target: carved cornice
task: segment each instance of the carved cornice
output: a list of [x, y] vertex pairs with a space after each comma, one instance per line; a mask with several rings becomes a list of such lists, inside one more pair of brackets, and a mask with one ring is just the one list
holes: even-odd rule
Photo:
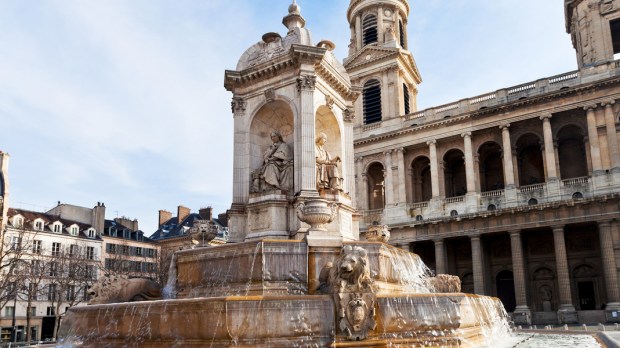
[[[352, 16], [353, 14], [353, 10], [365, 0], [352, 0], [347, 11], [347, 16], [349, 23], [353, 23], [354, 19]], [[396, 2], [397, 4], [402, 6], [405, 10], [406, 11], [405, 16], [407, 18], [410, 12], [410, 7], [407, 1], [405, 0], [393, 0], [392, 3]], [[366, 7], [361, 7], [355, 12], [358, 12], [364, 9]], [[378, 4], [370, 4], [368, 6], [375, 6]], [[386, 5], [388, 4], [384, 4], [384, 6]]]

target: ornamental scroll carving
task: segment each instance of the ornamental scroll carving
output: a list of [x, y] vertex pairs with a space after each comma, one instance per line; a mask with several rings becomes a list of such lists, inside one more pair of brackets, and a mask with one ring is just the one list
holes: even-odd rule
[[316, 76], [310, 75], [301, 75], [297, 80], [297, 87], [299, 92], [304, 91], [314, 91], [316, 83]]
[[343, 113], [343, 120], [350, 123], [354, 121], [356, 116], [353, 108], [346, 108]]

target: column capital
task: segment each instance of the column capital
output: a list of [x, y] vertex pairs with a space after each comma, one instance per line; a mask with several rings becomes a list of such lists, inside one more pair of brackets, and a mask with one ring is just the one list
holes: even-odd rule
[[601, 105], [607, 108], [611, 108], [615, 104], [615, 100], [608, 100], [603, 102], [602, 101]]
[[585, 106], [582, 108], [586, 111], [594, 111], [597, 107], [597, 105], [595, 104], [589, 104]]
[[510, 123], [505, 123], [500, 125], [499, 124], [499, 129], [504, 130], [508, 130], [511, 125]]
[[245, 111], [247, 107], [247, 102], [243, 99], [245, 98], [237, 97], [233, 97], [231, 103], [231, 108], [233, 113], [238, 113], [245, 112]]
[[468, 137], [470, 138], [472, 134], [471, 132], [465, 132], [461, 134], [462, 139], [463, 138], [467, 138]]
[[444, 238], [437, 238], [433, 239], [433, 241], [435, 244], [444, 243]]
[[391, 153], [395, 150], [385, 150], [384, 152], [383, 150], [383, 155], [387, 157], [390, 155], [391, 155]]
[[470, 235], [469, 238], [473, 241], [479, 241], [481, 237], [481, 235], [479, 234], [472, 234], [474, 235]]
[[400, 154], [400, 153], [404, 153], [403, 154], [407, 151], [402, 147], [398, 147], [400, 148], [395, 149], [396, 152]]
[[541, 114], [540, 119], [544, 121], [549, 121], [552, 117], [553, 116], [552, 113], [548, 112], [545, 112]]
[[564, 227], [566, 226], [562, 225], [554, 225], [556, 226], [551, 226], [551, 228], [554, 233], [559, 232], [564, 232]]
[[513, 237], [520, 237], [521, 235], [521, 230], [512, 230], [514, 231], [509, 231], [510, 236]]
[[431, 145], [436, 145], [437, 143], [438, 142], [434, 139], [432, 140], [430, 140], [425, 143], [430, 146]]
[[355, 120], [356, 116], [353, 108], [348, 108], [343, 111], [343, 118], [345, 122], [347, 122], [351, 123]]
[[301, 75], [301, 76], [297, 78], [297, 88], [299, 92], [304, 91], [310, 91], [310, 92], [314, 91], [317, 77], [313, 75]]
[[605, 220], [603, 221], [598, 221], [597, 223], [599, 227], [608, 228], [611, 226], [613, 220]]

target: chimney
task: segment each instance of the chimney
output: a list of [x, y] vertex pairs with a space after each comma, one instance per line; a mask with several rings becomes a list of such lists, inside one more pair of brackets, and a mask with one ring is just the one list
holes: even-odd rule
[[201, 219], [211, 221], [212, 219], [212, 207], [204, 207], [206, 208], [202, 208], [199, 210], [199, 214], [201, 218]]
[[228, 214], [226, 213], [222, 213], [218, 215], [218, 219], [222, 225], [224, 227], [228, 227]]
[[178, 221], [179, 225], [180, 225], [185, 218], [190, 215], [191, 211], [190, 209], [179, 204], [177, 212]]
[[102, 203], [98, 202], [96, 206], [93, 209], [93, 218], [92, 225], [95, 229], [97, 233], [102, 234], [104, 229], [105, 217], [105, 212], [106, 206]]
[[164, 210], [159, 210], [159, 224], [158, 224], [161, 228], [161, 226], [172, 218], [172, 213], [168, 211]]
[[137, 231], [138, 229], [138, 220], [136, 219], [132, 220], [128, 218], [124, 217], [120, 217], [122, 218], [115, 218], [114, 221], [123, 226], [133, 231]]

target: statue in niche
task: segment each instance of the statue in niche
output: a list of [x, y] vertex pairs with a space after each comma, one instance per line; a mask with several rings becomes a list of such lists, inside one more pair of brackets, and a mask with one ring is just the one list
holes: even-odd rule
[[315, 142], [315, 146], [317, 186], [318, 189], [333, 189], [340, 190], [342, 185], [342, 179], [340, 176], [337, 164], [342, 160], [337, 156], [333, 158], [328, 151], [323, 148], [327, 140], [326, 134], [320, 133]]
[[279, 189], [287, 192], [291, 188], [293, 171], [293, 161], [290, 149], [283, 139], [280, 133], [274, 130], [270, 133], [272, 143], [263, 154], [263, 165], [259, 170], [252, 172], [252, 192], [260, 192], [272, 189]]

